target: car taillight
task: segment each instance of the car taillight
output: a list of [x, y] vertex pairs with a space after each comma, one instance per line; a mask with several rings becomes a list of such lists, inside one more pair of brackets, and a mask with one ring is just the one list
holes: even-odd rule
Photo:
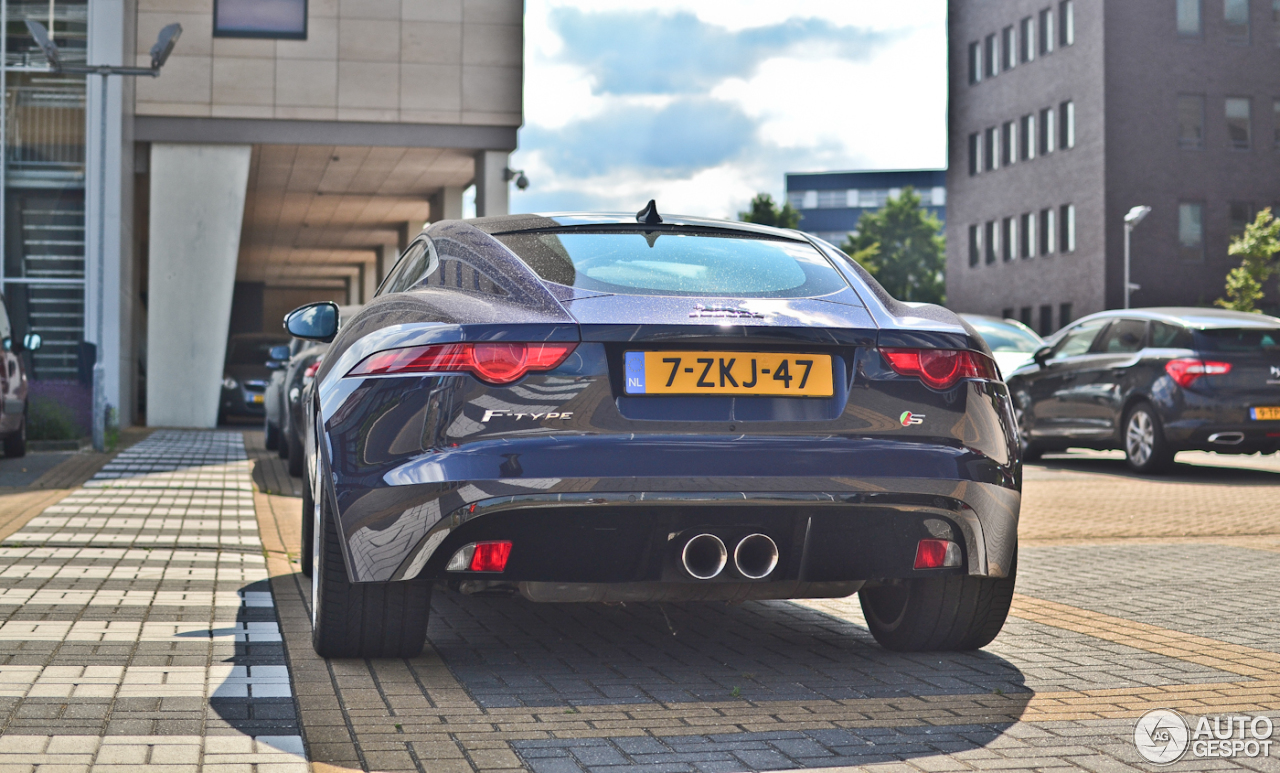
[[1176, 383], [1185, 388], [1189, 386], [1202, 376], [1217, 375], [1225, 375], [1231, 371], [1232, 365], [1226, 362], [1206, 361], [1189, 358], [1170, 360], [1165, 366], [1166, 372]]
[[501, 385], [517, 381], [529, 372], [547, 371], [559, 366], [576, 348], [576, 343], [503, 343], [463, 343], [404, 348], [379, 352], [369, 356], [349, 372], [347, 376], [388, 375], [427, 372], [468, 372], [487, 383]]
[[999, 380], [994, 363], [982, 354], [964, 350], [880, 348], [881, 354], [892, 369], [900, 375], [918, 377], [927, 385], [936, 389], [947, 389], [966, 378], [993, 380]]
[[503, 572], [508, 561], [512, 546], [512, 541], [494, 541], [468, 544], [457, 550], [445, 567], [448, 571]]

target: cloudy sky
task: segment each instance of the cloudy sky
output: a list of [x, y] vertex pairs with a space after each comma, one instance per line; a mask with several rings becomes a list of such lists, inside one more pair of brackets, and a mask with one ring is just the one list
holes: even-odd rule
[[662, 211], [732, 218], [758, 190], [782, 196], [786, 171], [941, 167], [945, 162], [945, 2], [939, 0], [612, 0], [526, 0], [525, 122], [511, 166], [526, 171], [533, 185], [523, 193], [512, 188], [511, 211], [636, 210], [655, 196]]

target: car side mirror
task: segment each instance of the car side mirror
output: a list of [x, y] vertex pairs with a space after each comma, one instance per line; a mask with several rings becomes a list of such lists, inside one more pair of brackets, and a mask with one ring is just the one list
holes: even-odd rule
[[289, 347], [286, 345], [278, 345], [270, 348], [268, 357], [271, 360], [280, 362], [288, 360], [290, 357]]
[[42, 346], [42, 336], [38, 333], [27, 333], [23, 339], [23, 347], [25, 350], [33, 352], [39, 350]]
[[294, 337], [326, 343], [331, 342], [337, 334], [339, 321], [338, 305], [330, 301], [325, 301], [305, 305], [292, 310], [284, 319], [284, 327]]
[[1044, 346], [1035, 351], [1032, 356], [1035, 363], [1041, 367], [1044, 367], [1052, 350], [1052, 347]]

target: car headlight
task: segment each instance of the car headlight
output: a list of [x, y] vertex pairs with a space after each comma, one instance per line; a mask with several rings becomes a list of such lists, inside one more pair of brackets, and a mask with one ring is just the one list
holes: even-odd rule
[[233, 378], [229, 376], [224, 376], [222, 384], [223, 388], [229, 390], [235, 390], [238, 386], [238, 382]]

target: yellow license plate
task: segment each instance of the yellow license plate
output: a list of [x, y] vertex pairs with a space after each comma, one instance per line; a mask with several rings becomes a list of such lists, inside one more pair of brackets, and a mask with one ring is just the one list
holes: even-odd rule
[[264, 403], [264, 395], [260, 394], [255, 394], [251, 396], [252, 403], [257, 404]]
[[631, 395], [715, 395], [829, 397], [833, 395], [833, 374], [830, 356], [816, 354], [673, 351], [625, 352], [625, 393]]
[[1280, 407], [1256, 407], [1251, 409], [1251, 418], [1255, 420], [1280, 420]]

